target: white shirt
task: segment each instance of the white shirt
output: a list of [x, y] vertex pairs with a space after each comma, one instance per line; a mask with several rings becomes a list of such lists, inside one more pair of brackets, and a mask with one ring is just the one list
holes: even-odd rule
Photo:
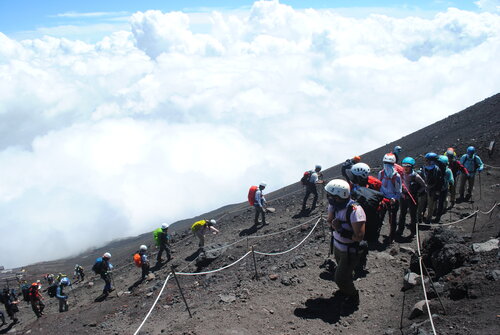
[[[334, 214], [334, 218], [344, 223], [341, 224], [342, 228], [349, 231], [353, 231], [352, 227], [346, 220], [346, 215], [348, 207], [351, 206], [354, 201], [351, 199], [348, 204], [345, 208], [335, 213], [334, 207], [331, 205], [328, 206], [328, 212]], [[361, 206], [357, 205], [354, 208], [351, 214], [350, 219], [351, 223], [362, 222], [366, 222], [366, 214]], [[334, 239], [334, 245], [338, 250], [346, 252], [348, 248], [347, 246], [341, 243], [337, 242], [337, 240], [344, 243], [352, 243], [352, 240], [341, 236], [337, 231], [333, 231]], [[355, 250], [351, 249], [351, 252], [355, 252]]]

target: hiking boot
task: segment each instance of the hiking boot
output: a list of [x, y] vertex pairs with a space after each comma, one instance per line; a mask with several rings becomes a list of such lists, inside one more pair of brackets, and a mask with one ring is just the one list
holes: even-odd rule
[[471, 194], [470, 193], [465, 196], [465, 200], [467, 201], [471, 199]]
[[432, 219], [432, 223], [440, 223], [440, 217], [435, 217], [433, 221]]
[[360, 292], [356, 291], [356, 294], [351, 296], [346, 296], [343, 301], [342, 303], [343, 307], [356, 307], [358, 306], [360, 302], [359, 297], [359, 293]]

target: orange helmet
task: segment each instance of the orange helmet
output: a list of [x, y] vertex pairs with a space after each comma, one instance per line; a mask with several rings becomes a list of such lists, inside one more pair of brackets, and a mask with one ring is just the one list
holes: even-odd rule
[[354, 156], [353, 159], [354, 162], [359, 163], [361, 161], [361, 157], [359, 156]]

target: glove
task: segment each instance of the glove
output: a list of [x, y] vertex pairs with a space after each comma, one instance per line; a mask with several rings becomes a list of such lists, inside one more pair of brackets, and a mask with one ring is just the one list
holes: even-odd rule
[[479, 173], [483, 171], [483, 168], [479, 168], [478, 171]]

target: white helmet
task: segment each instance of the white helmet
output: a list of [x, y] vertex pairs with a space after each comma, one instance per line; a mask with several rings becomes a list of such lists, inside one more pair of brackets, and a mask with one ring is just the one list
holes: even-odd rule
[[358, 164], [354, 164], [351, 169], [352, 174], [363, 178], [368, 178], [368, 176], [370, 172], [370, 167], [365, 163], [356, 163]]
[[392, 153], [388, 153], [384, 155], [383, 159], [383, 163], [394, 164], [396, 163], [396, 158], [394, 154]]
[[209, 223], [212, 225], [215, 225], [216, 224], [216, 220], [215, 219], [211, 219], [210, 221], [209, 219]]
[[258, 185], [262, 187], [266, 187], [267, 185], [267, 183], [266, 182], [262, 182]]
[[341, 197], [339, 198], [345, 199], [349, 198], [350, 192], [350, 187], [347, 181], [340, 179], [335, 179], [331, 181], [325, 186], [325, 191], [331, 195], [335, 195]]
[[170, 226], [169, 225], [168, 223], [163, 223], [161, 227], [161, 229], [165, 230], [166, 229]]
[[147, 246], [145, 245], [141, 245], [139, 249], [142, 251], [146, 251], [147, 250]]
[[110, 259], [111, 258], [111, 254], [109, 252], [105, 252], [107, 253], [104, 253], [102, 257], [105, 258]]

